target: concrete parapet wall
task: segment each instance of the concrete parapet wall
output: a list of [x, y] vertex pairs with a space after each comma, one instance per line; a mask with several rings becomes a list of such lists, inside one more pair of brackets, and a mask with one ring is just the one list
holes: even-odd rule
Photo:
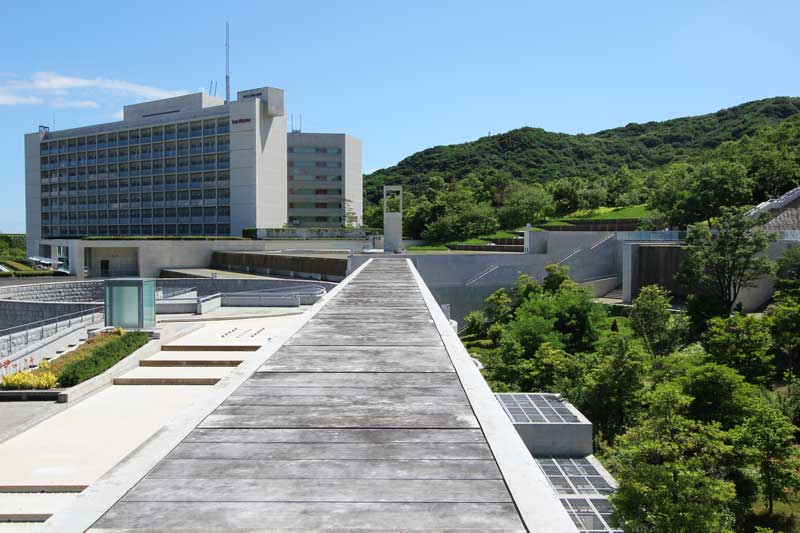
[[306, 291], [313, 291], [314, 287], [321, 287], [328, 291], [335, 287], [335, 283], [320, 281], [311, 282], [300, 280], [258, 279], [251, 278], [245, 279], [218, 278], [214, 279], [206, 278], [171, 278], [169, 279], [157, 279], [157, 288], [173, 290], [177, 289], [196, 288], [199, 297], [207, 296], [218, 293], [230, 293], [273, 290], [277, 291], [295, 289], [299, 292]]
[[347, 274], [348, 263], [347, 258], [272, 254], [238, 253], [228, 252], [214, 252], [211, 263], [212, 268], [260, 274], [296, 275], [329, 279], [342, 280]]

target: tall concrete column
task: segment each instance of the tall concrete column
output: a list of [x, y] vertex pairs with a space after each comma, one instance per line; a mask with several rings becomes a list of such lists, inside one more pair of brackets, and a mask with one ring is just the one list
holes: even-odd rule
[[[402, 194], [402, 186], [384, 186], [383, 208], [384, 232], [384, 246], [383, 248], [385, 252], [394, 252], [402, 249], [402, 217], [403, 213]], [[397, 205], [393, 204], [396, 198]]]
[[69, 267], [70, 274], [75, 275], [79, 279], [85, 279], [84, 265], [85, 266], [84, 248], [82, 244], [79, 244], [79, 241], [72, 241], [68, 247]]

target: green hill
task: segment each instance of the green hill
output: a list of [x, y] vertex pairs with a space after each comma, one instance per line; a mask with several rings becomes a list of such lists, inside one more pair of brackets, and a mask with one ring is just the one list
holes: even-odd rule
[[449, 181], [457, 180], [478, 169], [487, 168], [507, 171], [517, 179], [532, 182], [546, 182], [561, 177], [578, 176], [589, 180], [610, 175], [626, 164], [633, 171], [659, 167], [671, 162], [694, 158], [725, 143], [753, 134], [762, 127], [775, 124], [800, 113], [800, 97], [777, 97], [747, 103], [704, 115], [640, 124], [634, 123], [621, 127], [590, 134], [573, 135], [549, 132], [538, 128], [525, 127], [461, 144], [433, 147], [409, 156], [394, 166], [374, 172], [364, 177], [365, 196], [371, 204], [380, 200], [382, 184], [404, 184], [414, 190], [426, 175], [439, 174]]

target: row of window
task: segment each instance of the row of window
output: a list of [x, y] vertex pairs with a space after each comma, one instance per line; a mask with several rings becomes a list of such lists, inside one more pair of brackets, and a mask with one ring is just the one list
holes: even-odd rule
[[288, 147], [288, 153], [293, 154], [341, 154], [342, 152], [341, 148], [329, 147], [304, 147], [298, 146], [296, 147]]
[[226, 223], [208, 224], [198, 223], [196, 224], [173, 224], [131, 225], [63, 226], [46, 226], [42, 228], [42, 237], [47, 238], [75, 237], [90, 236], [157, 236], [187, 235], [208, 236], [230, 236], [230, 225]]
[[[114, 211], [114, 218], [141, 217], [149, 218], [154, 217], [197, 216], [230, 216], [230, 207], [184, 207], [176, 208], [157, 209], [123, 209]], [[87, 218], [89, 219], [106, 218], [106, 212], [91, 211], [79, 214], [71, 213], [67, 215], [49, 214], [42, 214], [42, 220], [57, 221], [61, 219], [67, 220], [76, 218]]]
[[165, 192], [195, 190], [206, 190], [229, 189], [229, 181], [178, 180], [178, 182], [138, 185], [124, 183], [113, 181], [109, 182], [69, 184], [53, 185], [41, 185], [41, 198], [56, 197], [80, 197], [99, 194], [111, 194]]
[[230, 142], [226, 139], [217, 143], [213, 141], [193, 146], [177, 147], [159, 147], [152, 150], [132, 151], [102, 151], [95, 153], [91, 152], [86, 154], [68, 155], [41, 157], [41, 167], [44, 171], [54, 165], [58, 168], [62, 168], [132, 161], [155, 160], [172, 157], [223, 153], [230, 152]]
[[[90, 166], [86, 169], [87, 165], [83, 165], [84, 173], [76, 172], [76, 175], [108, 172], [127, 173], [135, 172], [140, 175], [174, 173], [201, 170], [228, 169], [230, 165], [230, 157], [226, 154], [224, 155], [208, 156], [179, 159], [170, 159], [163, 161], [158, 161], [126, 164], [127, 163]], [[82, 167], [80, 165], [61, 162], [43, 164], [40, 170], [45, 171]]]
[[341, 168], [341, 161], [288, 161], [288, 167], [292, 168], [301, 167], [328, 168]]
[[[163, 176], [142, 176], [141, 180], [135, 176], [130, 181], [131, 184], [140, 184], [145, 185], [163, 183], [168, 182], [172, 183], [178, 180], [184, 180], [191, 179], [192, 181], [203, 180], [213, 180], [215, 176], [217, 181], [229, 181], [229, 170], [223, 170], [221, 171], [208, 171], [192, 173], [191, 176], [170, 174]], [[42, 173], [40, 180], [42, 184], [69, 183], [92, 183], [96, 180], [100, 180], [98, 183], [119, 178], [118, 172], [108, 172], [101, 174], [96, 173], [92, 174], [79, 174], [72, 172], [68, 173], [60, 172]]]
[[231, 130], [226, 116], [225, 118], [211, 119], [173, 124], [162, 126], [124, 130], [105, 134], [98, 134], [51, 141], [44, 141], [40, 143], [40, 150], [42, 154], [58, 154], [111, 148], [121, 146], [139, 145], [143, 144], [188, 138], [209, 136], [227, 133]]
[[150, 202], [146, 201], [129, 201], [122, 199], [118, 201], [104, 201], [90, 204], [70, 205], [61, 204], [59, 205], [41, 206], [41, 213], [54, 213], [59, 212], [63, 215], [69, 213], [86, 213], [94, 211], [117, 211], [122, 209], [135, 208], [164, 208], [187, 207], [206, 207], [229, 206], [230, 202], [229, 196], [224, 198], [202, 198], [159, 200]]
[[343, 205], [340, 203], [328, 203], [320, 202], [314, 203], [294, 202], [290, 202], [288, 206], [291, 209], [340, 209]]

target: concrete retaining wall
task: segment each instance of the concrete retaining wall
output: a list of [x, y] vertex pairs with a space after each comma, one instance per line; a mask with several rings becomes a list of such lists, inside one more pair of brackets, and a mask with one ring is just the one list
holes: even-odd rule
[[97, 307], [98, 303], [52, 302], [35, 302], [7, 300], [0, 300], [0, 330], [53, 318], [67, 314], [90, 310]]

